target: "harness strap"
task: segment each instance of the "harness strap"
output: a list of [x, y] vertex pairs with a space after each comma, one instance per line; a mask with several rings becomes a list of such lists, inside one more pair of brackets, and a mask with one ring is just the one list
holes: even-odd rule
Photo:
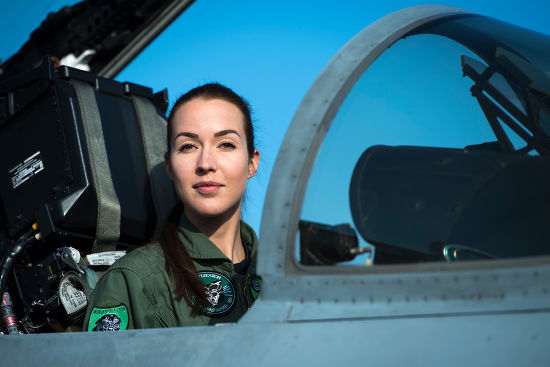
[[92, 249], [92, 253], [110, 251], [114, 251], [120, 236], [121, 210], [119, 201], [114, 188], [107, 153], [100, 115], [93, 87], [86, 83], [75, 80], [70, 80], [75, 89], [81, 113], [92, 177], [98, 204], [96, 233]]
[[164, 150], [163, 148], [166, 144], [166, 122], [163, 117], [159, 114], [153, 104], [148, 99], [138, 96], [132, 96], [131, 98], [134, 104], [140, 129], [151, 190], [152, 198], [157, 218], [153, 238], [158, 239], [165, 218], [168, 214], [175, 202], [172, 185], [167, 176], [164, 160]]

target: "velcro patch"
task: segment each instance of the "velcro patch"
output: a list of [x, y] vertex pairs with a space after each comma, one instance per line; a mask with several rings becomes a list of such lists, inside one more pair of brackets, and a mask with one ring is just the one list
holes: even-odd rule
[[201, 308], [202, 313], [208, 316], [222, 316], [229, 312], [233, 307], [235, 303], [235, 287], [229, 278], [222, 274], [216, 272], [206, 271], [202, 271], [197, 274], [204, 284], [206, 295], [210, 305], [206, 307]]
[[261, 290], [262, 280], [261, 278], [257, 276], [252, 276], [254, 277], [251, 277], [249, 286], [250, 294], [253, 300], [254, 300], [258, 297]]
[[88, 331], [103, 331], [126, 330], [128, 326], [128, 321], [129, 319], [127, 307], [124, 305], [120, 305], [115, 307], [105, 308], [94, 307], [91, 312], [88, 327]]

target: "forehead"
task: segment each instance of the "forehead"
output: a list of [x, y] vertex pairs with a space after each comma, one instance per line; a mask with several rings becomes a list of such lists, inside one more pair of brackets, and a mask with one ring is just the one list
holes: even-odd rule
[[244, 132], [244, 118], [242, 113], [238, 107], [231, 103], [220, 99], [208, 99], [196, 98], [187, 102], [178, 108], [174, 116], [173, 123], [174, 132], [180, 132], [184, 131], [201, 134], [212, 133], [223, 130], [232, 129], [240, 132]]

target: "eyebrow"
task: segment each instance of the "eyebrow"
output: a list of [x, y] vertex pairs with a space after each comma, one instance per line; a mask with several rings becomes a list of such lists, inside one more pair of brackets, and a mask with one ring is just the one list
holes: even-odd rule
[[228, 134], [233, 133], [239, 136], [240, 136], [236, 130], [228, 129], [229, 130], [224, 130], [214, 133], [214, 137], [218, 137], [223, 136]]
[[[228, 130], [224, 130], [214, 133], [214, 137], [218, 137], [233, 133], [239, 136], [240, 136], [238, 132], [236, 130], [230, 129], [226, 129]], [[198, 139], [199, 135], [194, 133], [188, 132], [181, 132], [176, 135], [174, 139], [176, 139], [181, 136], [184, 136], [189, 137], [194, 139]]]
[[196, 134], [188, 132], [179, 132], [174, 138], [174, 140], [181, 136], [184, 136], [196, 139], [199, 137], [198, 134]]

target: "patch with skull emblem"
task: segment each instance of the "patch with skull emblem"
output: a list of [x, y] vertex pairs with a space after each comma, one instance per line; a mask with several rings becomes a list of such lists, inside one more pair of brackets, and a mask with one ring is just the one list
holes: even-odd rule
[[198, 272], [198, 276], [204, 284], [207, 299], [211, 305], [200, 309], [202, 313], [208, 316], [220, 316], [225, 314], [231, 310], [235, 302], [235, 288], [231, 281], [225, 276], [219, 273], [215, 272], [201, 271], [203, 272]]
[[94, 307], [90, 315], [88, 327], [88, 331], [105, 331], [126, 330], [128, 325], [129, 316], [128, 315], [128, 311], [125, 305], [118, 305], [120, 306], [106, 308]]

